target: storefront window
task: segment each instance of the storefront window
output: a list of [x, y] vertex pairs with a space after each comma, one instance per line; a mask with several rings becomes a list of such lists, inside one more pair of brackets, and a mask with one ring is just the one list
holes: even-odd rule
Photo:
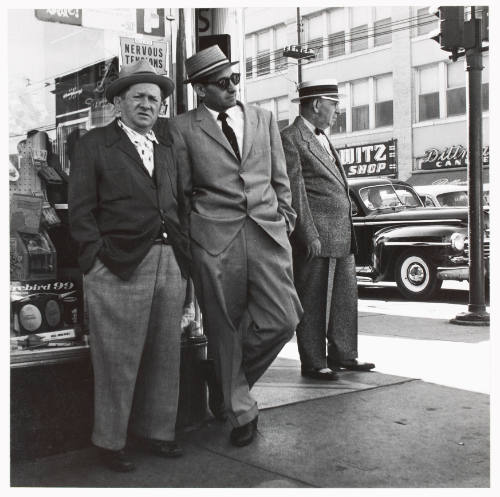
[[438, 27], [438, 20], [436, 16], [429, 13], [429, 6], [424, 8], [419, 8], [417, 11], [417, 35], [419, 36], [424, 35], [429, 33]]
[[270, 73], [270, 58], [271, 36], [271, 31], [267, 29], [267, 31], [259, 33], [257, 36], [257, 76], [265, 75]]
[[418, 73], [419, 92], [418, 101], [419, 113], [418, 111], [419, 121], [423, 121], [431, 119], [439, 118], [439, 84], [438, 69], [437, 65], [419, 68]]
[[393, 124], [393, 92], [392, 75], [386, 75], [375, 78], [375, 127], [389, 126]]
[[307, 47], [313, 49], [315, 53], [314, 61], [318, 61], [323, 59], [323, 39], [322, 35], [324, 30], [323, 27], [323, 16], [319, 15], [306, 19], [307, 29], [307, 34], [308, 38]]
[[[346, 133], [346, 116], [345, 97], [341, 97], [340, 99], [338, 111], [337, 118], [335, 125], [330, 128], [330, 133], [335, 134]], [[345, 85], [339, 85], [339, 92], [341, 95], [345, 95]]]
[[328, 27], [328, 57], [331, 58], [343, 55], [345, 54], [345, 32], [346, 22], [345, 18], [346, 10], [343, 8], [337, 8], [329, 12], [328, 19], [329, 26]]
[[465, 77], [464, 65], [462, 61], [453, 63], [447, 65], [447, 91], [446, 95], [447, 105], [447, 115], [450, 116], [465, 114], [466, 110], [466, 100]]
[[351, 89], [352, 95], [352, 131], [357, 131], [367, 129], [369, 128], [369, 107], [368, 84], [368, 80], [363, 80], [352, 83]]
[[351, 43], [351, 52], [354, 52], [367, 49], [368, 47], [368, 33], [369, 11], [366, 7], [353, 7], [351, 11], [352, 12], [350, 37]]

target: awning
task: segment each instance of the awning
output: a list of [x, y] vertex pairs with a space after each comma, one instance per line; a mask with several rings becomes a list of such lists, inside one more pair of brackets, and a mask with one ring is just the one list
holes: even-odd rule
[[[411, 175], [406, 181], [408, 183], [413, 186], [439, 184], [448, 184], [467, 185], [467, 168], [462, 169], [431, 171], [420, 171]], [[483, 183], [489, 183], [489, 168], [483, 168]]]

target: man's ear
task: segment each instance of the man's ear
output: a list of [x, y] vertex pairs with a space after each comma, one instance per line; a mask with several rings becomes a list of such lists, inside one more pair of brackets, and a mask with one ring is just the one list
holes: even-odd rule
[[204, 98], [206, 94], [205, 87], [203, 84], [199, 83], [194, 83], [193, 86], [194, 89], [197, 94], [200, 98]]
[[113, 99], [113, 103], [116, 109], [118, 110], [120, 109], [121, 97], [119, 96], [115, 96]]
[[315, 98], [313, 101], [312, 107], [315, 113], [318, 113], [319, 110], [320, 100], [319, 98]]

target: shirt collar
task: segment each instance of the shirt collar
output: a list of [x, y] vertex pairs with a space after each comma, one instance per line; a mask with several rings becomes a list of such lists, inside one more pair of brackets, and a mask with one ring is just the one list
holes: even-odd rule
[[[240, 106], [239, 101], [237, 104], [230, 108], [224, 111], [227, 114], [229, 118], [234, 120], [235, 118], [243, 112], [242, 108]], [[218, 120], [218, 115], [221, 113], [210, 108], [209, 107], [204, 104], [203, 104], [216, 121]]]
[[146, 139], [152, 142], [159, 144], [159, 143], [153, 130], [151, 129], [147, 134], [143, 135], [137, 132], [128, 126], [120, 119], [118, 119], [118, 125], [131, 136], [139, 140], [139, 141], [142, 140]]
[[[310, 129], [313, 134], [315, 133], [316, 126], [306, 119], [305, 117], [301, 116], [300, 116], [303, 120], [306, 126]], [[327, 133], [326, 130], [323, 130], [326, 136]]]

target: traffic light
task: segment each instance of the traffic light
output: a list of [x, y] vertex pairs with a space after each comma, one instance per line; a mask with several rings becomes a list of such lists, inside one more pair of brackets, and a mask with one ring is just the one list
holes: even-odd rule
[[463, 45], [464, 13], [464, 6], [451, 6], [447, 7], [430, 8], [429, 13], [436, 15], [439, 19], [439, 29], [432, 32], [431, 34], [431, 38], [439, 43], [442, 50], [449, 52], [456, 53]]

